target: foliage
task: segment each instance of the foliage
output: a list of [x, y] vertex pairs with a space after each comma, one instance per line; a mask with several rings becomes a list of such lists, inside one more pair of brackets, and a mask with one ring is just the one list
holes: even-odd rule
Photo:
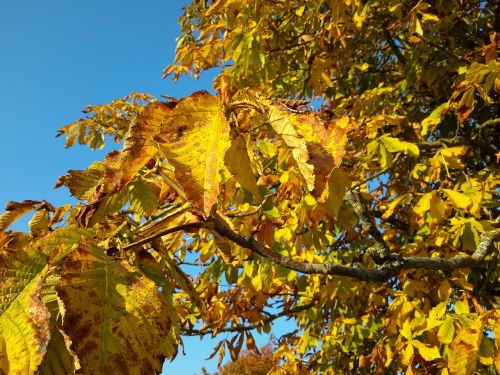
[[[498, 293], [500, 286], [498, 196], [500, 64], [498, 58], [500, 22], [498, 4], [492, 1], [313, 1], [257, 0], [250, 5], [233, 0], [193, 1], [184, 11], [175, 64], [166, 68], [166, 75], [196, 74], [211, 67], [223, 67], [214, 82], [217, 95], [202, 91], [188, 97], [163, 102], [139, 93], [107, 105], [88, 108], [88, 117], [61, 129], [69, 147], [77, 141], [94, 149], [102, 146], [108, 135], [124, 147], [84, 170], [70, 170], [55, 186], [66, 186], [81, 204], [56, 208], [44, 201], [11, 202], [0, 219], [0, 333], [0, 368], [5, 373], [158, 373], [165, 358], [174, 358], [183, 335], [226, 334], [213, 351], [220, 363], [227, 353], [235, 362], [243, 347], [255, 348], [252, 331], [269, 332], [274, 320], [288, 316], [297, 328], [280, 338], [274, 357], [281, 367], [274, 373], [385, 373], [389, 372], [463, 374], [500, 372], [500, 316]], [[7, 232], [8, 225], [33, 210], [29, 233]], [[315, 112], [304, 99], [320, 99], [323, 108]]]

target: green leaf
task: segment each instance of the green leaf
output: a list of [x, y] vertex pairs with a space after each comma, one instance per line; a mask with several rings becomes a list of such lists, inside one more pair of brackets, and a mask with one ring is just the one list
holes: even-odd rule
[[453, 319], [450, 317], [446, 317], [446, 318], [441, 326], [438, 331], [437, 335], [440, 342], [444, 344], [448, 344], [452, 342], [454, 335], [454, 328]]
[[131, 208], [142, 216], [147, 217], [151, 216], [158, 206], [158, 195], [156, 191], [152, 185], [144, 181], [138, 180], [130, 184], [128, 188], [128, 199], [129, 199]]

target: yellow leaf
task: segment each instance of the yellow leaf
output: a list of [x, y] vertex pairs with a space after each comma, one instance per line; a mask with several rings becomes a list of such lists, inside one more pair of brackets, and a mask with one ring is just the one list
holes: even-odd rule
[[222, 165], [225, 152], [230, 145], [229, 136], [229, 126], [218, 98], [210, 95], [206, 92], [198, 92], [180, 101], [173, 110], [164, 110], [159, 106], [155, 117], [161, 126], [161, 133], [154, 138], [159, 142], [159, 148], [161, 153], [175, 169], [174, 175], [177, 183], [182, 187], [188, 201], [203, 212], [207, 216], [217, 199], [220, 179], [219, 171]]
[[448, 189], [441, 189], [457, 209], [465, 209], [469, 207], [472, 203], [470, 199], [467, 195]]
[[441, 358], [441, 355], [437, 347], [430, 347], [417, 340], [413, 340], [412, 343], [417, 349], [424, 360], [429, 361], [435, 360], [436, 359]]
[[0, 215], [0, 231], [3, 231], [9, 227], [13, 223], [18, 219], [28, 212], [34, 209], [41, 202], [37, 201], [26, 200], [21, 202], [8, 202], [6, 206], [6, 212]]
[[421, 124], [422, 125], [421, 134], [422, 136], [426, 136], [428, 132], [429, 128], [430, 128], [432, 132], [441, 121], [441, 118], [442, 114], [447, 107], [447, 103], [443, 103], [432, 111], [430, 115], [423, 120]]
[[468, 375], [473, 374], [477, 364], [477, 360], [480, 342], [483, 336], [484, 317], [479, 317], [468, 326], [464, 326], [458, 333], [451, 345], [451, 352], [448, 359], [448, 367], [452, 375]]
[[438, 289], [438, 296], [440, 301], [448, 301], [449, 296], [450, 296], [452, 291], [451, 286], [448, 280], [446, 279], [444, 279], [441, 283]]
[[414, 348], [412, 344], [413, 341], [408, 341], [405, 348], [403, 350], [403, 354], [401, 358], [402, 363], [407, 365], [410, 364], [411, 361], [414, 354]]
[[269, 120], [271, 125], [277, 134], [281, 136], [286, 144], [291, 149], [293, 157], [297, 163], [299, 170], [306, 182], [307, 189], [311, 192], [314, 188], [314, 184], [315, 180], [314, 175], [314, 166], [308, 162], [309, 160], [309, 156], [305, 139], [298, 134], [293, 124], [290, 120], [289, 115], [287, 112], [275, 109], [271, 109], [269, 115]]
[[454, 335], [454, 328], [453, 319], [450, 317], [446, 317], [446, 318], [440, 328], [439, 328], [437, 336], [440, 342], [444, 344], [448, 344], [452, 342]]
[[414, 157], [419, 157], [419, 151], [418, 147], [414, 144], [409, 142], [398, 140], [400, 139], [396, 138], [386, 136], [380, 139], [380, 140], [384, 145], [388, 151], [392, 153], [397, 152], [403, 152], [404, 154], [408, 154]]
[[281, 136], [286, 145], [291, 149], [292, 156], [296, 162], [300, 172], [306, 183], [307, 189], [317, 197], [321, 195], [334, 168], [339, 166], [345, 152], [344, 147], [347, 141], [346, 130], [335, 123], [331, 123], [325, 124], [321, 121], [312, 113], [297, 114], [282, 109], [277, 105], [269, 105], [269, 121], [274, 131]]
[[410, 196], [407, 194], [405, 194], [395, 198], [389, 205], [382, 216], [383, 219], [386, 219], [390, 217], [394, 212], [394, 211], [401, 201], [402, 201], [408, 198]]
[[435, 22], [440, 22], [440, 18], [435, 15], [430, 13], [421, 12], [420, 14], [421, 14], [424, 21]]
[[230, 172], [234, 175], [236, 179], [241, 186], [252, 193], [257, 200], [261, 199], [257, 184], [257, 180], [253, 172], [251, 163], [246, 146], [241, 136], [236, 136], [231, 142], [231, 146], [227, 151], [224, 158], [226, 166]]
[[454, 309], [456, 314], [461, 314], [459, 315], [471, 313], [470, 312], [468, 305], [461, 301], [457, 301], [455, 304]]
[[474, 87], [469, 87], [464, 93], [461, 99], [458, 104], [457, 109], [457, 117], [461, 124], [467, 119], [472, 112], [474, 108], [474, 95], [475, 91]]
[[301, 6], [295, 10], [296, 15], [300, 17], [302, 16], [305, 10], [305, 5], [303, 5]]
[[402, 336], [408, 340], [410, 340], [412, 339], [412, 335], [409, 321], [407, 320], [405, 320], [403, 324], [402, 328], [400, 332], [401, 336]]
[[435, 193], [433, 190], [432, 192], [426, 193], [421, 197], [415, 206], [414, 205], [413, 212], [421, 216], [423, 216], [428, 210], [429, 212], [431, 200], [433, 196]]
[[304, 203], [309, 206], [313, 206], [316, 205], [316, 201], [314, 197], [312, 195], [308, 194], [304, 197]]
[[464, 165], [460, 159], [465, 156], [468, 150], [467, 146], [458, 146], [456, 147], [444, 148], [439, 151], [439, 155], [441, 156], [442, 160], [447, 168], [463, 169]]

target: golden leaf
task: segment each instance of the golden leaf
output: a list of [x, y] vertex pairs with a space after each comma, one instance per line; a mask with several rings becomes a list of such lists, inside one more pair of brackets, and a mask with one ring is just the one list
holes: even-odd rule
[[192, 96], [182, 99], [172, 111], [157, 110], [156, 119], [161, 122], [161, 133], [154, 138], [159, 142], [160, 152], [175, 169], [174, 176], [177, 183], [182, 187], [188, 201], [207, 216], [217, 199], [220, 179], [219, 171], [222, 166], [224, 155], [230, 145], [229, 136], [229, 127], [218, 98], [210, 95], [206, 92], [196, 92]]

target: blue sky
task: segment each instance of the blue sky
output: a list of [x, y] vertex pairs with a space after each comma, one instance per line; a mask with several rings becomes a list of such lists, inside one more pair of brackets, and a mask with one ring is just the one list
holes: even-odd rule
[[[182, 97], [200, 89], [210, 89], [214, 72], [204, 73], [199, 81], [185, 77], [176, 84], [169, 80], [160, 79], [164, 67], [173, 61], [176, 38], [180, 31], [177, 21], [187, 1], [146, 1], [114, 0], [103, 1], [89, 0], [82, 2], [58, 0], [32, 1], [23, 0], [12, 1], [0, 0], [0, 155], [2, 166], [0, 189], [0, 205], [2, 210], [7, 202], [27, 199], [46, 200], [57, 206], [72, 201], [66, 189], [53, 189], [56, 179], [70, 169], [84, 169], [92, 162], [100, 159], [113, 148], [108, 147], [98, 152], [93, 152], [82, 146], [64, 150], [64, 138], [54, 138], [58, 128], [83, 116], [81, 111], [86, 105], [107, 103], [133, 91]], [[198, 374], [203, 365], [212, 373], [216, 368], [216, 360], [204, 361], [216, 341], [206, 338], [202, 341], [198, 338], [186, 338], [185, 343], [186, 356], [180, 354], [175, 361], [164, 366], [164, 374]], [[14, 229], [24, 229], [29, 217], [15, 224]], [[257, 337], [257, 344], [267, 343], [267, 337]]]

